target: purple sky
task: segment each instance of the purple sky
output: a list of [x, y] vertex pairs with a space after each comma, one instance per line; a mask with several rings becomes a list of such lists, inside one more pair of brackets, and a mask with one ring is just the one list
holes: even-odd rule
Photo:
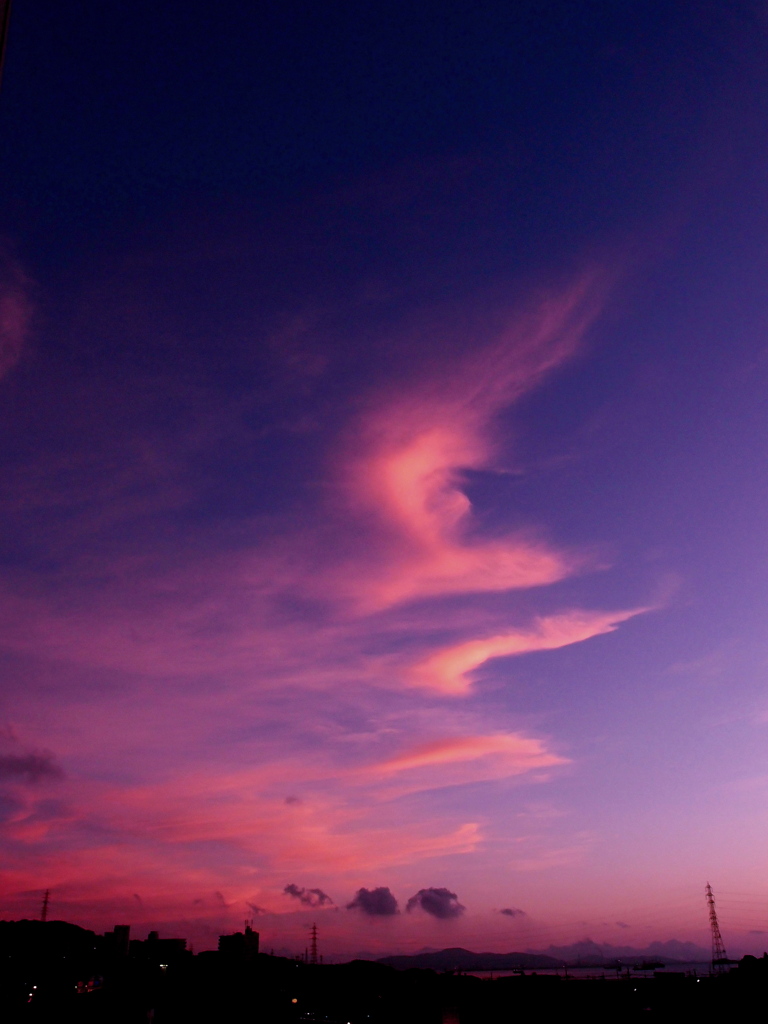
[[704, 882], [714, 885], [727, 949], [761, 951], [768, 934], [767, 567], [768, 445], [768, 10], [763, 3], [593, 3], [496, 3], [335, 5], [326, 18], [310, 5], [193, 4], [78, 5], [76, 12], [32, 0], [14, 9], [0, 108], [0, 809], [3, 821], [3, 917], [36, 916], [46, 887], [52, 914], [101, 931], [117, 922], [186, 936], [203, 949], [254, 915], [266, 947], [302, 949], [316, 919], [326, 953], [413, 951], [423, 946], [507, 950], [583, 939], [638, 946], [672, 938], [708, 943]]

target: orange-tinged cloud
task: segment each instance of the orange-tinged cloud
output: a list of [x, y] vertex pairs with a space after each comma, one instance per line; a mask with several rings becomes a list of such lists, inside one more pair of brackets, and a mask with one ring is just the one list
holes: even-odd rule
[[445, 694], [460, 696], [470, 692], [472, 685], [471, 673], [491, 658], [523, 654], [538, 651], [556, 649], [613, 631], [619, 624], [649, 609], [639, 608], [615, 612], [570, 611], [562, 614], [536, 618], [533, 627], [466, 642], [440, 651], [413, 667], [409, 675], [409, 681], [412, 685], [430, 688]]
[[604, 283], [592, 274], [562, 293], [548, 297], [526, 315], [518, 317], [486, 345], [473, 338], [473, 355], [423, 386], [388, 398], [369, 412], [359, 430], [361, 441], [348, 469], [353, 503], [372, 511], [385, 530], [386, 557], [379, 566], [354, 581], [362, 604], [376, 610], [405, 600], [456, 593], [488, 592], [550, 584], [574, 572], [580, 560], [520, 534], [499, 540], [476, 540], [471, 537], [471, 502], [460, 486], [463, 471], [492, 468], [496, 453], [489, 432], [494, 415], [537, 384], [545, 374], [572, 356], [598, 312]]
[[471, 435], [471, 427], [434, 426], [403, 443], [402, 447], [373, 456], [367, 466], [380, 499], [378, 508], [400, 532], [406, 550], [394, 560], [393, 570], [377, 582], [377, 602], [384, 607], [410, 598], [433, 595], [505, 590], [553, 583], [570, 573], [576, 560], [520, 536], [498, 541], [472, 542], [463, 537], [471, 512], [471, 502], [459, 487], [459, 469], [484, 466], [488, 455]]
[[505, 733], [492, 735], [453, 737], [441, 739], [422, 745], [377, 766], [376, 770], [384, 774], [465, 763], [490, 758], [498, 760], [505, 775], [517, 774], [540, 768], [567, 763], [567, 760], [554, 754], [546, 748], [541, 740], [516, 733]]
[[[526, 531], [489, 537], [477, 529], [464, 472], [509, 465], [492, 430], [495, 415], [573, 355], [600, 307], [601, 283], [593, 274], [494, 332], [467, 338], [458, 363], [421, 375], [416, 366], [402, 390], [368, 399], [332, 479], [344, 497], [274, 521], [236, 552], [203, 531], [196, 547], [164, 546], [162, 531], [140, 531], [139, 548], [120, 548], [107, 564], [73, 564], [47, 588], [6, 573], [0, 587], [0, 644], [23, 658], [31, 654], [75, 680], [86, 667], [84, 688], [50, 710], [33, 689], [28, 704], [34, 743], [52, 745], [67, 767], [59, 804], [30, 792], [9, 821], [19, 889], [33, 889], [41, 877], [90, 899], [124, 890], [161, 905], [191, 906], [191, 894], [225, 892], [227, 902], [253, 900], [280, 913], [289, 912], [279, 897], [287, 878], [337, 894], [342, 877], [367, 886], [386, 868], [477, 852], [492, 845], [500, 824], [455, 792], [435, 801], [434, 790], [503, 781], [539, 783], [568, 761], [544, 739], [509, 730], [519, 726], [431, 696], [468, 693], [473, 670], [492, 657], [561, 647], [608, 631], [637, 612], [573, 612], [535, 619], [530, 627], [511, 631], [497, 601], [472, 596], [547, 585], [578, 571], [586, 560]], [[115, 483], [108, 469], [83, 506], [67, 491], [62, 518], [99, 537], [118, 525], [184, 505], [187, 483], [147, 499], [143, 468]], [[46, 487], [31, 486], [13, 499], [37, 509]], [[107, 783], [115, 764], [129, 765], [121, 781]], [[341, 707], [356, 709], [356, 716], [336, 715]], [[42, 480], [63, 475], [55, 465]]]
[[446, 737], [419, 745], [391, 759], [370, 767], [368, 772], [381, 780], [376, 791], [379, 799], [394, 799], [407, 795], [430, 792], [441, 789], [497, 781], [527, 775], [532, 782], [540, 782], [549, 777], [549, 769], [568, 764], [569, 760], [552, 751], [543, 740], [516, 732], [479, 735]]

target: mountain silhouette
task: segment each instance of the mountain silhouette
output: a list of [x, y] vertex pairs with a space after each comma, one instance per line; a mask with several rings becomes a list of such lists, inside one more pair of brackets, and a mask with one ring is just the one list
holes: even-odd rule
[[477, 970], [551, 969], [566, 966], [563, 959], [544, 954], [520, 952], [502, 953], [489, 952], [477, 953], [458, 947], [412, 955], [392, 956], [380, 958], [377, 962], [400, 969], [417, 968], [429, 968], [440, 971], [455, 969], [470, 971]]

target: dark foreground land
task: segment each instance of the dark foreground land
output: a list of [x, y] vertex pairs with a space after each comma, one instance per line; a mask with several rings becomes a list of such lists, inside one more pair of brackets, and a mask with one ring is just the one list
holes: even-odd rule
[[337, 1024], [489, 1024], [527, 1019], [541, 1022], [585, 1019], [591, 1022], [748, 1020], [764, 1014], [768, 982], [768, 959], [746, 958], [724, 975], [699, 978], [667, 973], [656, 977], [584, 980], [532, 974], [491, 980], [421, 969], [401, 970], [364, 960], [341, 965], [313, 965], [263, 954], [177, 953], [164, 966], [140, 956], [117, 956], [99, 946], [99, 937], [64, 923], [0, 922], [0, 954], [2, 958], [0, 1019], [9, 1023], [74, 1021], [97, 1024], [200, 1024], [318, 1022]]

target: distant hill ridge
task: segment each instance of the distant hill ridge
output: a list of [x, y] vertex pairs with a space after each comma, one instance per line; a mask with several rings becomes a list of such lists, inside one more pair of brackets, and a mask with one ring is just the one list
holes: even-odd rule
[[430, 968], [434, 970], [449, 970], [455, 968], [463, 970], [513, 970], [517, 968], [530, 969], [550, 969], [565, 966], [564, 960], [543, 954], [519, 952], [505, 953], [477, 953], [461, 948], [450, 948], [442, 950], [411, 955], [392, 956], [381, 958], [376, 962], [399, 969], [418, 968]]
[[674, 939], [662, 942], [657, 940], [640, 949], [629, 946], [617, 946], [606, 943], [597, 944], [589, 938], [571, 945], [559, 947], [551, 945], [546, 951], [549, 955], [567, 960], [569, 966], [575, 965], [580, 961], [588, 960], [590, 964], [614, 961], [618, 959], [627, 960], [659, 959], [669, 963], [684, 963], [707, 962], [710, 958], [710, 952], [690, 942], [683, 942]]
[[546, 952], [533, 951], [501, 953], [484, 952], [478, 953], [461, 948], [452, 948], [409, 955], [398, 955], [381, 958], [376, 961], [398, 969], [427, 968], [435, 970], [457, 969], [471, 971], [484, 970], [495, 971], [522, 969], [531, 970], [579, 966], [604, 966], [619, 960], [635, 962], [659, 960], [669, 965], [709, 961], [709, 953], [692, 943], [670, 940], [666, 942], [654, 942], [642, 949], [626, 946], [613, 946], [609, 944], [599, 944], [587, 939], [581, 942], [561, 947], [550, 946]]

